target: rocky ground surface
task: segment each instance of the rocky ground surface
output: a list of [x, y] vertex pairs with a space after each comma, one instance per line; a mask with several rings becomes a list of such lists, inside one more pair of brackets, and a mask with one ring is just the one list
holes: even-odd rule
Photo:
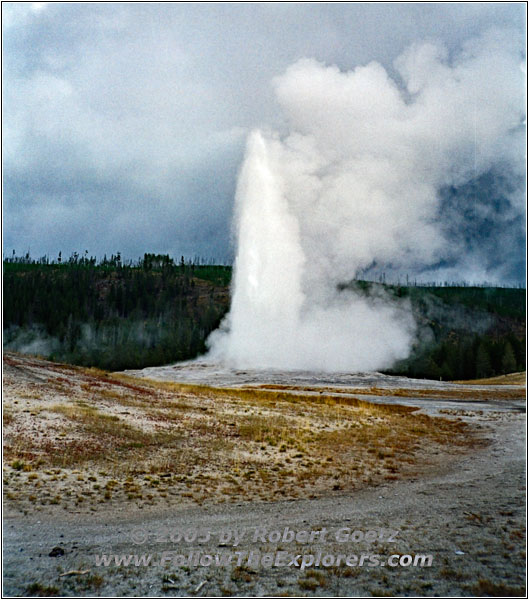
[[[234, 382], [232, 373], [228, 382], [214, 379], [214, 385], [295, 386], [289, 393], [318, 394], [325, 388], [334, 388], [334, 395], [346, 397], [364, 387], [364, 400], [420, 407], [420, 412], [467, 422], [468, 430], [455, 429], [454, 440], [464, 431], [479, 442], [452, 449], [445, 444], [423, 446], [413, 470], [404, 470], [399, 478], [373, 477], [359, 486], [288, 497], [230, 494], [225, 502], [183, 502], [177, 494], [152, 503], [117, 496], [94, 506], [88, 502], [67, 504], [21, 500], [27, 486], [41, 480], [41, 487], [58, 486], [63, 476], [88, 479], [82, 469], [34, 470], [12, 461], [4, 466], [4, 525], [3, 594], [10, 596], [313, 596], [525, 596], [526, 559], [525, 502], [525, 390], [519, 386], [472, 386], [398, 380], [372, 374], [353, 379], [305, 376], [294, 381], [268, 375], [244, 374], [247, 380]], [[55, 386], [56, 402], [65, 402], [81, 388], [59, 389], [56, 377], [88, 383], [86, 372], [66, 376], [41, 362], [24, 366], [24, 358], [12, 355], [15, 364], [4, 370], [4, 386], [12, 428], [19, 418], [57, 415], [57, 419], [65, 418], [65, 409], [49, 411], [37, 407], [46, 400], [45, 387]], [[117, 414], [124, 410], [122, 402], [108, 405]], [[424, 466], [419, 465], [421, 451], [425, 452]], [[327, 426], [331, 416], [321, 413]], [[77, 403], [89, 401], [76, 395]], [[103, 397], [110, 402], [108, 387]], [[203, 484], [201, 494], [208, 496]]]

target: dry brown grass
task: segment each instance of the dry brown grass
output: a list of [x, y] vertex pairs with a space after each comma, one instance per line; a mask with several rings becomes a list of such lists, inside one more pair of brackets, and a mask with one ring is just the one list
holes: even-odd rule
[[[41, 398], [18, 403], [23, 386], [7, 381], [5, 388], [9, 419], [5, 429], [4, 457], [9, 469], [6, 485], [15, 500], [42, 503], [92, 507], [109, 502], [134, 502], [143, 506], [174, 500], [196, 503], [311, 496], [351, 489], [421, 473], [436, 463], [439, 449], [453, 454], [477, 443], [470, 428], [460, 420], [428, 417], [412, 407], [371, 403], [363, 399], [330, 394], [292, 393], [284, 389], [226, 389], [143, 380], [87, 369], [66, 368], [31, 358], [31, 370], [46, 370], [48, 382], [40, 386]], [[67, 376], [68, 394], [56, 390]], [[37, 480], [26, 475], [34, 470], [41, 475]], [[18, 369], [28, 368], [21, 357]]]
[[[187, 384], [147, 379], [140, 379], [121, 374], [117, 374], [112, 377], [121, 382], [140, 381], [145, 385], [155, 389], [162, 389], [188, 395], [205, 398], [234, 398], [252, 403], [259, 402], [286, 402], [295, 404], [304, 403], [323, 404], [332, 406], [337, 405], [349, 406], [358, 408], [362, 407], [383, 412], [400, 413], [408, 413], [418, 410], [413, 407], [390, 404], [376, 404], [352, 397], [348, 394], [376, 393], [360, 389], [319, 388], [272, 385], [241, 388], [217, 388], [205, 385]], [[303, 394], [303, 392], [316, 392], [320, 394]], [[345, 392], [349, 395], [338, 395]], [[371, 388], [372, 391], [379, 388]]]
[[[256, 387], [259, 391], [274, 390], [309, 392], [322, 395], [331, 394], [334, 399], [336, 394], [346, 394], [389, 397], [426, 398], [438, 398], [466, 400], [519, 399], [525, 398], [525, 388], [496, 390], [465, 389], [461, 388], [447, 389], [425, 388], [383, 388], [374, 386], [367, 388], [314, 387], [308, 386], [300, 387], [283, 385], [265, 385]], [[455, 383], [473, 383], [478, 384], [485, 380], [477, 380], [473, 382], [452, 382]], [[491, 379], [490, 384], [494, 383]]]
[[522, 372], [512, 373], [489, 378], [470, 380], [454, 381], [454, 383], [477, 385], [511, 385], [526, 386], [526, 371]]
[[525, 586], [521, 586], [515, 587], [502, 582], [500, 583], [496, 583], [486, 579], [481, 579], [471, 587], [471, 592], [477, 596], [504, 597], [527, 597]]
[[14, 420], [13, 414], [9, 411], [7, 410], [3, 410], [2, 414], [2, 418], [3, 424], [4, 427], [10, 425]]

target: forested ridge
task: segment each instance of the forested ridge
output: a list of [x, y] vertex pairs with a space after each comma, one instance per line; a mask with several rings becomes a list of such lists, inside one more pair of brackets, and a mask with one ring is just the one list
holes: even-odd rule
[[201, 265], [183, 261], [177, 265], [167, 256], [146, 254], [143, 260], [135, 264], [123, 265], [118, 254], [97, 264], [92, 260], [70, 260], [64, 263], [41, 264], [29, 262], [4, 262], [4, 345], [20, 351], [40, 354], [51, 359], [114, 370], [157, 365], [190, 358], [205, 351], [205, 339], [219, 324], [229, 305], [228, 285], [231, 271], [229, 267]]
[[418, 325], [418, 341], [409, 358], [396, 365], [391, 372], [416, 377], [424, 377], [432, 379], [455, 380], [482, 378], [525, 370], [525, 347], [526, 329], [525, 290], [514, 288], [468, 287], [444, 287], [418, 287], [400, 288], [396, 294], [410, 298], [415, 318]]
[[[124, 263], [119, 254], [99, 261], [75, 254], [66, 261], [31, 260], [29, 256], [4, 260], [4, 347], [69, 363], [115, 370], [159, 365], [192, 358], [204, 352], [206, 338], [219, 324], [229, 307], [229, 286], [232, 267], [200, 264], [196, 261], [175, 261], [167, 255], [146, 254], [136, 263]], [[486, 377], [525, 369], [525, 290], [512, 288], [429, 286], [395, 286], [369, 282], [354, 281], [339, 287], [343, 291], [354, 289], [358, 294], [384, 293], [410, 302], [418, 327], [417, 341], [409, 358], [394, 366], [390, 373], [447, 380]]]

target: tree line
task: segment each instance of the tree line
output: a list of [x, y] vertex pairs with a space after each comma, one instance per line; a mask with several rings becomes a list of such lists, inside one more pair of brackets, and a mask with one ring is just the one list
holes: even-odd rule
[[418, 342], [408, 359], [394, 366], [392, 372], [414, 377], [449, 380], [460, 380], [490, 377], [525, 370], [525, 290], [516, 288], [478, 287], [443, 287], [401, 288], [396, 294], [409, 298], [419, 327]]
[[124, 264], [119, 253], [98, 261], [73, 254], [70, 259], [45, 263], [26, 259], [22, 261], [4, 261], [4, 337], [6, 346], [23, 351], [33, 350], [51, 359], [112, 370], [152, 366], [191, 358], [205, 351], [205, 341], [210, 332], [218, 326], [229, 305], [227, 289], [231, 274], [230, 267], [196, 264], [182, 258], [178, 264], [167, 255], [147, 254], [136, 263]]
[[[14, 255], [4, 259], [4, 347], [40, 355], [54, 360], [112, 370], [153, 366], [190, 359], [206, 351], [206, 338], [219, 324], [229, 307], [229, 287], [232, 271], [230, 266], [208, 264], [200, 259], [176, 261], [168, 255], [148, 253], [136, 261], [123, 261], [120, 252], [99, 259], [76, 253], [50, 261], [47, 257], [34, 260], [28, 254], [19, 258]], [[353, 281], [339, 286], [340, 290], [352, 289], [367, 295], [384, 293], [409, 302], [418, 326], [417, 341], [409, 357], [395, 365], [388, 373], [447, 380], [487, 377], [525, 369], [525, 290], [516, 288], [403, 286], [361, 281]]]

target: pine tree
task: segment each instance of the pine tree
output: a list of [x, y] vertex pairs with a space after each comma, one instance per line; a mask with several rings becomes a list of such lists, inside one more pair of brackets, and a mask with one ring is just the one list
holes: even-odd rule
[[502, 369], [503, 373], [511, 373], [516, 371], [516, 361], [513, 349], [510, 343], [507, 341], [505, 345], [502, 360]]
[[490, 376], [491, 366], [489, 353], [484, 343], [480, 343], [477, 353], [476, 358], [476, 375], [478, 378], [482, 378]]

